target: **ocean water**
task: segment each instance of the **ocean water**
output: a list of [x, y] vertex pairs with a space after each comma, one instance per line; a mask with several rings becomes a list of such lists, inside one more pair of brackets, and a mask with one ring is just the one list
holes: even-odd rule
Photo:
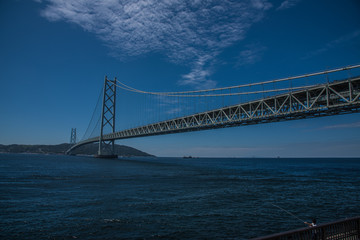
[[[310, 221], [315, 216], [319, 223], [323, 223], [360, 215], [360, 159], [261, 159], [257, 158], [245, 159], [197, 158], [193, 159], [171, 158], [147, 158], [97, 159], [89, 157], [50, 155], [0, 154], [0, 239], [247, 239], [293, 229], [305, 227], [301, 220]], [[280, 209], [280, 207], [292, 213], [295, 217]]]

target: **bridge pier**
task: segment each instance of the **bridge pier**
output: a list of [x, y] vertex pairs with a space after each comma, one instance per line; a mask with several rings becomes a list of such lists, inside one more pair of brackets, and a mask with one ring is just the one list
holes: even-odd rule
[[102, 111], [101, 120], [101, 127], [99, 139], [99, 145], [98, 154], [94, 157], [103, 158], [115, 158], [119, 157], [115, 154], [115, 140], [110, 140], [104, 139], [104, 129], [109, 130], [113, 133], [115, 133], [115, 118], [116, 96], [116, 77], [114, 80], [110, 80], [105, 76], [104, 86], [103, 99]]

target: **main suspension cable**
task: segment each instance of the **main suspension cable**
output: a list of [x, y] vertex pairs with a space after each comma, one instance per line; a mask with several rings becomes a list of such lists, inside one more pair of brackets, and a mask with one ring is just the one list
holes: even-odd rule
[[[257, 94], [264, 93], [277, 92], [291, 90], [297, 90], [307, 88], [314, 86], [315, 85], [310, 85], [298, 87], [291, 87], [279, 89], [264, 90], [248, 92], [227, 93], [213, 94], [195, 94], [197, 95], [191, 94], [186, 94], [188, 95], [182, 94], [172, 94], [164, 92], [148, 92], [144, 91], [127, 89], [127, 88], [115, 84], [115, 86], [116, 86], [124, 90], [140, 93], [154, 95], [166, 96], [173, 97], [214, 97], [229, 96], [233, 96], [251, 94]], [[211, 90], [214, 91], [218, 91], [216, 90]]]
[[[198, 97], [202, 96], [206, 97], [225, 96], [229, 96], [254, 93], [252, 92], [244, 93], [212, 94], [203, 95], [201, 94], [193, 94], [194, 93], [203, 93], [221, 91], [225, 90], [238, 89], [242, 88], [247, 87], [262, 85], [287, 81], [321, 75], [335, 72], [348, 70], [360, 67], [360, 64], [351, 66], [340, 68], [319, 72], [296, 76], [267, 81], [256, 83], [246, 84], [234, 86], [218, 88], [199, 90], [188, 91], [172, 92], [153, 92], [140, 90], [129, 86], [124, 83], [117, 80], [115, 81], [119, 84], [114, 84], [118, 87], [125, 90], [138, 93], [156, 95], [172, 96], [177, 97]], [[304, 88], [310, 86], [305, 86], [303, 87], [293, 88], [289, 88], [281, 90], [276, 91], [283, 91], [291, 89], [299, 89]], [[269, 90], [265, 91], [254, 92], [258, 93], [272, 92], [274, 90]], [[188, 95], [192, 93], [193, 95]]]

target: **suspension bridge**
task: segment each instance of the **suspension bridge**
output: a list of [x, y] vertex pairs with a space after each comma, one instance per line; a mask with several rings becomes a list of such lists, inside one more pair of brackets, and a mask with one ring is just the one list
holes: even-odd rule
[[[68, 155], [75, 149], [81, 146], [92, 143], [99, 143], [98, 156], [114, 156], [114, 144], [115, 140], [140, 137], [224, 128], [283, 121], [355, 113], [360, 112], [360, 75], [352, 76], [351, 71], [359, 69], [360, 65], [346, 67], [280, 79], [220, 88], [178, 92], [158, 92], [144, 91], [131, 87], [116, 79], [111, 80], [105, 77], [104, 86], [101, 94], [102, 98], [101, 111], [97, 121], [93, 121], [94, 115], [91, 121], [96, 123], [91, 132], [90, 123], [87, 131], [92, 133], [88, 136], [84, 136], [82, 140], [75, 143], [72, 129], [72, 141], [74, 145], [67, 151]], [[136, 117], [147, 123], [119, 130], [115, 129], [116, 121], [118, 91], [126, 92], [138, 96], [146, 96], [144, 100], [146, 106], [151, 105], [151, 110], [140, 107], [135, 111], [145, 116]], [[145, 121], [152, 118], [145, 114], [154, 113], [153, 102], [157, 104], [157, 109], [162, 109], [167, 114], [158, 114], [158, 118], [152, 122]], [[119, 117], [133, 122], [128, 112]], [[187, 108], [192, 105], [193, 109], [185, 113], [179, 109]], [[168, 115], [176, 112], [177, 116], [169, 117]], [[224, 104], [224, 98], [229, 98], [228, 102]], [[129, 101], [129, 99], [123, 99], [122, 103]], [[134, 112], [134, 106], [130, 110]], [[174, 104], [169, 108], [170, 103]], [[149, 101], [150, 96], [153, 100]]]

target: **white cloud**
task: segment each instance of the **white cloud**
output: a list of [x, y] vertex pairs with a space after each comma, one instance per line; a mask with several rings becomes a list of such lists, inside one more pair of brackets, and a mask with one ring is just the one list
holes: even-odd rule
[[168, 110], [166, 113], [171, 115], [172, 114], [178, 113], [182, 112], [183, 109], [179, 107], [175, 108], [173, 108]]
[[325, 129], [336, 129], [351, 128], [360, 128], [360, 122], [355, 122], [353, 123], [343, 124], [331, 125], [323, 127]]
[[273, 6], [266, 0], [244, 0], [240, 1], [228, 0], [219, 1], [211, 0], [206, 1], [182, 0], [125, 0], [121, 1], [115, 0], [92, 1], [82, 0], [73, 1], [57, 0], [43, 0], [46, 6], [41, 15], [51, 21], [65, 21], [78, 25], [85, 30], [95, 34], [109, 47], [116, 56], [124, 60], [132, 56], [137, 56], [152, 52], [156, 52], [166, 55], [171, 62], [182, 64], [188, 64], [192, 69], [190, 73], [183, 76], [182, 84], [198, 87], [202, 85], [214, 85], [215, 83], [210, 79], [211, 69], [209, 68], [219, 53], [225, 48], [244, 38], [247, 30], [256, 22], [262, 19], [265, 12]]
[[216, 83], [212, 80], [210, 79], [211, 75], [211, 67], [205, 65], [210, 62], [213, 61], [214, 56], [212, 55], [202, 55], [204, 56], [200, 56], [198, 60], [193, 62], [193, 65], [190, 73], [186, 74], [182, 76], [184, 78], [178, 83], [181, 85], [189, 85], [193, 86], [198, 89], [202, 89], [211, 88], [215, 87]]
[[253, 64], [261, 60], [262, 56], [266, 49], [266, 47], [258, 43], [254, 44], [252, 44], [245, 46], [247, 48], [240, 52], [240, 53], [238, 57], [237, 63], [237, 67], [238, 66]]
[[353, 32], [342, 36], [336, 39], [329, 42], [322, 47], [309, 53], [302, 58], [304, 59], [308, 59], [326, 52], [340, 45], [342, 45], [348, 42], [360, 37], [360, 29], [358, 29]]
[[298, 4], [301, 1], [299, 0], [287, 0], [283, 1], [279, 7], [278, 6], [277, 10], [283, 10], [291, 8]]
[[248, 157], [257, 156], [255, 157], [268, 156], [275, 157], [277, 152], [281, 151], [284, 149], [277, 147], [261, 147], [263, 146], [255, 147], [225, 147], [219, 146], [221, 147], [216, 147], [210, 146], [212, 147], [196, 147], [182, 150], [188, 155], [206, 157]]

